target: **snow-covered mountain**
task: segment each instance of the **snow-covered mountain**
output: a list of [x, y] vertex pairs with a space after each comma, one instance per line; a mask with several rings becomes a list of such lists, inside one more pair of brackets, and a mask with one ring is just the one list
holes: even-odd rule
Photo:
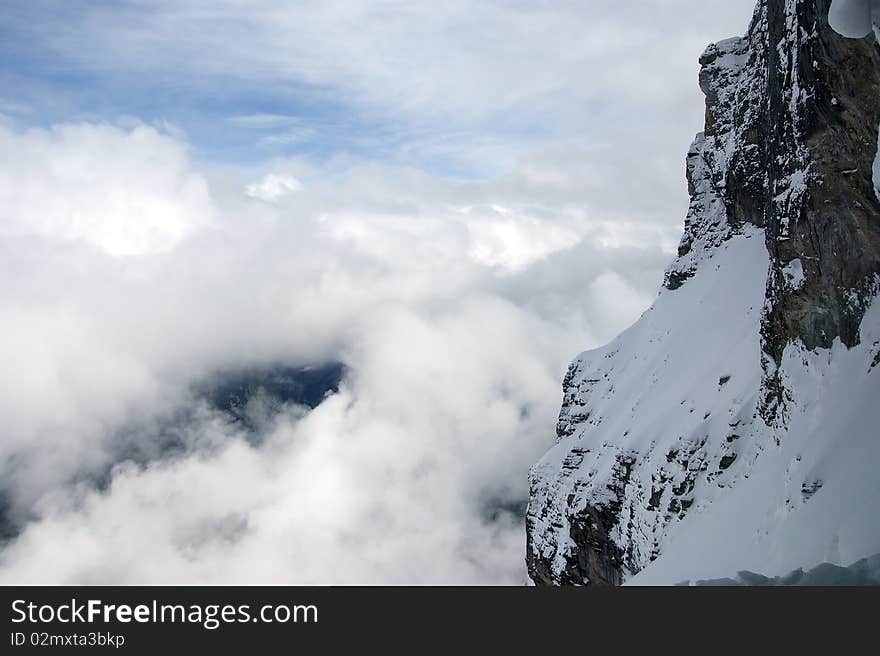
[[836, 0], [831, 20], [848, 38], [829, 27], [829, 0], [759, 0], [746, 36], [711, 44], [701, 56], [700, 84], [706, 96], [706, 121], [687, 155], [687, 176], [691, 200], [677, 259], [670, 265], [658, 298], [636, 323], [606, 347], [579, 355], [567, 371], [555, 446], [531, 469], [527, 532], [527, 562], [531, 578], [540, 585], [662, 583], [727, 577], [742, 569], [777, 575], [825, 562], [846, 565], [880, 551], [880, 301], [880, 203], [877, 190], [880, 111], [880, 47], [870, 25], [873, 0]]

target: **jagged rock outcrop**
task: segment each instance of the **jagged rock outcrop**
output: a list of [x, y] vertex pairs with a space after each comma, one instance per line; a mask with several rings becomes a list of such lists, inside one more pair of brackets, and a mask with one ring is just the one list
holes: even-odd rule
[[[832, 557], [857, 559], [880, 550], [880, 518], [851, 514], [866, 503], [859, 495], [880, 491], [880, 474], [862, 466], [866, 458], [880, 456], [876, 400], [880, 387], [880, 310], [874, 302], [880, 282], [880, 202], [874, 178], [880, 120], [880, 50], [875, 36], [847, 39], [828, 27], [829, 0], [759, 0], [746, 36], [710, 45], [701, 57], [700, 85], [706, 96], [705, 128], [688, 151], [686, 171], [691, 200], [677, 259], [668, 270], [658, 299], [636, 324], [607, 346], [578, 356], [566, 374], [557, 445], [530, 472], [530, 501], [527, 516], [527, 565], [537, 584], [620, 584], [659, 559], [672, 570], [719, 540], [717, 550], [732, 553], [699, 555], [705, 572], [731, 562], [733, 569], [810, 566]], [[835, 520], [816, 519], [823, 512], [839, 513]], [[736, 516], [752, 508], [758, 519]]]

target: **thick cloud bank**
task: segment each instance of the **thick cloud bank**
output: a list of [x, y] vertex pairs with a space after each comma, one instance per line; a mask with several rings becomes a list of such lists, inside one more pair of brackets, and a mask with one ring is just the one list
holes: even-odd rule
[[[355, 160], [279, 160], [256, 172], [194, 165], [184, 140], [148, 126], [76, 123], [36, 131], [0, 126], [0, 276], [2, 440], [0, 444], [3, 544], [0, 554], [0, 581], [6, 583], [281, 582], [522, 582], [523, 535], [519, 513], [528, 465], [551, 443], [562, 373], [572, 353], [611, 338], [649, 303], [677, 237], [677, 221], [634, 209], [625, 220], [591, 189], [615, 170], [593, 170], [581, 151], [560, 147], [536, 153], [505, 175], [485, 182], [456, 182]], [[221, 370], [264, 365], [303, 366], [342, 361], [349, 372], [339, 391], [310, 412], [290, 405], [261, 425], [259, 441], [199, 397], [198, 385]], [[180, 448], [166, 450], [169, 434]]]
[[0, 205], [5, 213], [0, 228], [7, 237], [32, 235], [82, 241], [112, 255], [139, 255], [170, 250], [188, 234], [209, 221], [212, 211], [206, 183], [202, 177], [187, 170], [186, 153], [180, 145], [147, 127], [137, 126], [126, 134], [122, 144], [117, 131], [86, 125], [63, 125], [49, 130], [33, 130], [21, 135], [0, 130], [0, 150], [17, 157], [7, 159], [0, 182]]

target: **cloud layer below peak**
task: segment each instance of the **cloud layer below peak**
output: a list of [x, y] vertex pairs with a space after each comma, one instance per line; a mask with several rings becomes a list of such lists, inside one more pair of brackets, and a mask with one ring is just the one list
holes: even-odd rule
[[[0, 580], [7, 582], [522, 582], [523, 531], [517, 509], [525, 497], [525, 470], [551, 439], [562, 373], [572, 353], [607, 339], [635, 318], [651, 298], [678, 231], [648, 213], [625, 221], [597, 203], [592, 205], [560, 173], [581, 156], [576, 150], [541, 154], [504, 176], [482, 183], [457, 182], [361, 160], [340, 164], [280, 159], [258, 173], [194, 164], [179, 138], [149, 127], [80, 123], [39, 130], [0, 129], [11, 163], [0, 167], [4, 211], [0, 217], [0, 317], [4, 322], [1, 456], [5, 523], [15, 536], [0, 552]], [[338, 359], [350, 368], [342, 390], [305, 416], [299, 407], [286, 408], [260, 427], [258, 440], [198, 397], [198, 383], [225, 370], [265, 364], [302, 366]], [[163, 450], [170, 433], [182, 448]]]

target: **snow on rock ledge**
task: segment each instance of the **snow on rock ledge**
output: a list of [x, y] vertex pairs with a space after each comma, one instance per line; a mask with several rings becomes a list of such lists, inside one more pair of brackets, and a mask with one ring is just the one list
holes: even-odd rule
[[[531, 559], [533, 574], [540, 582], [618, 584], [659, 554], [667, 525], [675, 518], [684, 517], [696, 501], [707, 503], [709, 494], [735, 483], [763, 443], [755, 418], [761, 374], [759, 329], [768, 262], [762, 231], [754, 229], [717, 247], [708, 268], [677, 291], [666, 291], [633, 327], [602, 349], [583, 354], [573, 363], [565, 380], [565, 397], [557, 431], [563, 438], [532, 470], [529, 521], [530, 548], [540, 555]], [[599, 539], [602, 532], [600, 549], [590, 550], [591, 541]]]
[[872, 179], [880, 119], [880, 49], [875, 38], [846, 39], [828, 28], [829, 0], [759, 0], [747, 36], [710, 45], [701, 57], [700, 85], [706, 96], [706, 124], [686, 156], [691, 201], [677, 260], [668, 269], [660, 296], [639, 321], [606, 347], [580, 355], [567, 372], [555, 446], [531, 470], [527, 528], [527, 563], [534, 582], [549, 585], [660, 583], [723, 577], [740, 570], [783, 572], [824, 562], [847, 563], [880, 551], [880, 519], [872, 505], [880, 495], [880, 444], [875, 431], [880, 422], [880, 303], [875, 302], [880, 281], [880, 207]]

